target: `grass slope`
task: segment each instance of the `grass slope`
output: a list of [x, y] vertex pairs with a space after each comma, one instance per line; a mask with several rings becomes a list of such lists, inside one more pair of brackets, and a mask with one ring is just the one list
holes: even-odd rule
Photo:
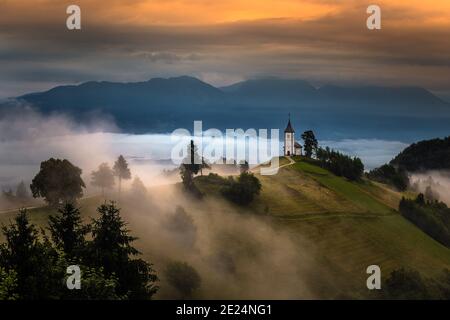
[[[336, 176], [326, 170], [299, 160], [292, 166], [283, 168], [278, 176], [262, 176], [263, 190], [259, 203], [272, 204], [268, 213], [274, 217], [275, 223], [290, 231], [291, 235], [300, 239], [308, 238], [313, 243], [321, 263], [335, 273], [336, 289], [335, 295], [345, 297], [350, 292], [357, 296], [366, 297], [371, 295], [365, 287], [367, 265], [375, 264], [381, 266], [382, 274], [386, 276], [394, 269], [402, 267], [414, 268], [427, 276], [434, 276], [445, 268], [450, 268], [450, 250], [432, 239], [404, 218], [395, 209], [403, 194], [391, 190], [382, 185], [366, 180], [359, 182], [351, 182]], [[321, 296], [331, 295], [328, 289], [324, 291]]]

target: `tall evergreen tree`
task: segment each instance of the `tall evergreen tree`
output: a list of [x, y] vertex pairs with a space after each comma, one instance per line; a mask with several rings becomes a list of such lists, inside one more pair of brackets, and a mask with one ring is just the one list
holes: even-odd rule
[[80, 260], [82, 257], [82, 253], [86, 246], [85, 236], [89, 230], [89, 226], [83, 225], [80, 212], [72, 203], [68, 203], [58, 210], [61, 216], [49, 216], [49, 231], [50, 229], [52, 239], [57, 248], [61, 250], [66, 254], [68, 258]]
[[141, 259], [131, 259], [140, 253], [131, 243], [137, 239], [130, 235], [125, 223], [120, 216], [120, 209], [117, 208], [114, 202], [102, 205], [98, 208], [99, 218], [93, 220], [92, 233], [92, 244], [93, 262], [98, 266], [104, 268], [106, 275], [110, 275], [114, 274], [118, 277], [119, 286], [118, 291], [119, 295], [126, 295], [131, 299], [145, 299], [150, 298], [156, 292], [157, 288], [154, 284], [157, 278], [152, 268], [152, 265]]
[[119, 181], [119, 197], [121, 193], [121, 186], [122, 180], [127, 180], [131, 179], [131, 173], [127, 162], [124, 157], [120, 155], [114, 164], [113, 168], [114, 174], [114, 175], [118, 177]]
[[195, 145], [193, 140], [191, 140], [190, 143], [187, 148], [187, 155], [183, 161], [182, 166], [184, 166], [184, 168], [192, 173], [192, 175], [197, 175], [200, 170], [202, 169], [202, 165], [204, 162], [203, 158], [201, 158], [198, 154], [197, 146]]
[[318, 146], [318, 142], [312, 130], [309, 130], [304, 132], [301, 136], [301, 137], [304, 141], [304, 146], [305, 156], [309, 158], [311, 158], [314, 152], [317, 150]]
[[190, 193], [190, 194], [200, 198], [203, 196], [199, 189], [195, 186], [194, 181], [194, 177], [202, 168], [210, 167], [206, 163], [203, 158], [198, 155], [196, 147], [193, 140], [191, 140], [188, 146], [187, 151], [187, 155], [180, 166], [180, 175], [183, 183], [184, 189]]
[[60, 269], [54, 267], [57, 263], [58, 258], [57, 254], [45, 240], [42, 244], [39, 240], [39, 235], [34, 225], [29, 223], [28, 217], [25, 208], [14, 218], [14, 223], [9, 226], [3, 226], [2, 230], [7, 242], [0, 246], [0, 266], [7, 270], [14, 270], [16, 280], [15, 291], [20, 299], [47, 299], [56, 297], [61, 289], [61, 280], [64, 276]]

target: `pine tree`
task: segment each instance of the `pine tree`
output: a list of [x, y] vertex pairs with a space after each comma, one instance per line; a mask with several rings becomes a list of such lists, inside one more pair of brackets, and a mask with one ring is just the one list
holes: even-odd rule
[[89, 226], [83, 226], [81, 216], [79, 209], [75, 207], [72, 203], [68, 203], [58, 210], [61, 216], [49, 216], [49, 231], [50, 229], [52, 239], [58, 249], [62, 250], [69, 258], [81, 259], [81, 252], [86, 248], [85, 236], [89, 230]]
[[46, 240], [42, 244], [39, 240], [39, 234], [34, 225], [29, 223], [28, 217], [25, 208], [14, 218], [14, 223], [9, 226], [3, 226], [2, 230], [7, 242], [0, 246], [0, 266], [8, 270], [14, 270], [15, 274], [15, 294], [21, 299], [48, 299], [57, 296], [61, 286], [60, 280], [64, 276], [60, 269], [54, 267], [58, 258], [57, 254]]
[[122, 179], [127, 180], [131, 179], [131, 173], [127, 162], [124, 157], [121, 154], [116, 161], [113, 167], [114, 175], [118, 177], [119, 181], [119, 197], [121, 193], [121, 187]]
[[188, 154], [183, 161], [179, 168], [181, 177], [183, 184], [185, 190], [189, 192], [196, 197], [200, 198], [203, 196], [200, 190], [195, 186], [194, 181], [194, 176], [203, 168], [209, 167], [209, 165], [198, 155], [196, 147], [193, 140], [191, 140], [187, 148]]
[[139, 254], [138, 250], [132, 246], [132, 242], [138, 239], [130, 235], [125, 223], [120, 216], [120, 209], [117, 208], [114, 202], [107, 204], [103, 204], [98, 208], [99, 218], [93, 220], [92, 231], [92, 242], [93, 262], [99, 267], [103, 267], [106, 275], [116, 274], [119, 282], [118, 295], [123, 295], [127, 294], [130, 299], [139, 299], [150, 298], [156, 292], [157, 288], [154, 284], [157, 278], [152, 268], [152, 265], [141, 259], [131, 259], [131, 257]]
[[318, 142], [312, 130], [309, 130], [304, 132], [301, 136], [301, 137], [304, 141], [304, 145], [305, 155], [306, 157], [311, 158], [314, 152], [317, 150], [318, 146]]
[[198, 154], [197, 146], [195, 145], [193, 140], [191, 140], [190, 143], [187, 148], [187, 155], [183, 161], [182, 165], [194, 175], [199, 174], [197, 173], [201, 170], [205, 163], [203, 158], [201, 158]]

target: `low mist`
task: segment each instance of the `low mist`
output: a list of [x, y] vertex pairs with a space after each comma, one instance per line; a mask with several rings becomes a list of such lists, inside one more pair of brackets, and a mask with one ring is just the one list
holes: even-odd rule
[[[181, 298], [180, 293], [167, 282], [165, 271], [170, 263], [176, 261], [186, 262], [198, 272], [201, 278], [201, 287], [189, 298], [208, 299], [294, 299], [316, 297], [311, 282], [317, 272], [314, 261], [313, 245], [303, 240], [292, 239], [286, 231], [275, 228], [267, 217], [250, 214], [234, 207], [224, 200], [210, 196], [200, 200], [185, 195], [178, 184], [148, 188], [147, 195], [136, 201], [133, 191], [119, 203], [122, 208], [123, 215], [130, 224], [130, 229], [139, 236], [138, 247], [144, 254], [144, 258], [154, 263], [159, 276], [161, 289], [156, 297], [160, 299]], [[180, 226], [174, 225], [176, 212], [181, 210], [193, 220]]]
[[[99, 125], [79, 126], [67, 116], [59, 115], [43, 116], [28, 108], [22, 108], [21, 111], [3, 115], [0, 121], [0, 185], [5, 192], [9, 187], [12, 191], [21, 180], [28, 186], [39, 170], [40, 162], [51, 158], [65, 158], [83, 170], [83, 178], [86, 184], [85, 196], [98, 195], [99, 203], [111, 199], [117, 200], [116, 190], [108, 190], [105, 198], [99, 197], [100, 191], [90, 185], [90, 174], [102, 161], [112, 165], [118, 155], [123, 154], [129, 163], [133, 178], [139, 176], [148, 192], [139, 193], [131, 187], [131, 180], [124, 184], [125, 192], [118, 203], [133, 235], [140, 237], [136, 244], [143, 254], [143, 258], [153, 263], [160, 279], [160, 290], [156, 297], [160, 299], [181, 298], [180, 293], [166, 281], [165, 271], [170, 263], [177, 261], [186, 262], [197, 271], [201, 279], [201, 286], [193, 293], [193, 297], [206, 299], [247, 298], [311, 298], [315, 295], [309, 283], [315, 270], [311, 243], [300, 243], [297, 236], [294, 241], [286, 232], [274, 227], [269, 218], [242, 211], [220, 198], [209, 197], [199, 200], [188, 197], [180, 190], [179, 179], [175, 166], [167, 161], [170, 151], [168, 139], [164, 139], [164, 135], [143, 135], [139, 136], [104, 132], [116, 130], [114, 124], [100, 119]], [[181, 210], [188, 219], [188, 229], [177, 227], [175, 213]], [[2, 197], [0, 203], [0, 209], [11, 209], [13, 205]], [[163, 170], [174, 170], [172, 175], [165, 174]], [[88, 216], [95, 216], [95, 212], [87, 212]], [[232, 173], [224, 168], [222, 173]], [[28, 205], [43, 204], [34, 202]]]
[[[93, 116], [89, 124], [81, 126], [69, 117], [59, 114], [44, 116], [25, 106], [20, 106], [8, 113], [3, 112], [0, 116], [0, 186], [3, 191], [14, 190], [22, 180], [28, 188], [32, 179], [39, 171], [40, 163], [50, 158], [65, 158], [83, 170], [82, 177], [87, 186], [83, 196], [98, 196], [98, 203], [117, 198], [116, 190], [107, 190], [106, 197], [102, 198], [98, 189], [90, 186], [90, 173], [105, 161], [111, 166], [121, 153], [128, 162], [133, 178], [139, 176], [147, 192], [136, 192], [132, 187], [132, 179], [123, 183], [125, 193], [119, 201], [119, 205], [133, 235], [138, 236], [137, 246], [145, 259], [153, 263], [160, 279], [160, 290], [156, 297], [160, 299], [182, 298], [179, 291], [168, 283], [165, 270], [173, 262], [185, 262], [197, 271], [201, 279], [201, 285], [193, 294], [192, 298], [209, 299], [277, 299], [314, 298], [319, 296], [314, 288], [328, 286], [333, 280], [328, 271], [319, 268], [314, 245], [303, 239], [297, 233], [294, 238], [283, 228], [279, 227], [267, 216], [254, 214], [251, 210], [236, 207], [219, 197], [207, 196], [201, 200], [188, 197], [180, 190], [180, 180], [176, 167], [170, 160], [172, 143], [169, 135], [132, 135], [120, 133], [112, 120], [100, 115]], [[359, 150], [368, 150], [367, 142], [347, 141], [342, 143], [329, 141], [328, 145], [341, 149], [349, 148], [357, 155]], [[2, 196], [0, 200], [0, 210], [11, 209], [15, 206]], [[234, 174], [232, 169], [225, 167], [214, 167], [214, 171], [224, 175]], [[179, 227], [177, 220], [180, 216], [186, 218]], [[34, 200], [27, 206], [43, 204]], [[401, 146], [393, 143], [391, 152]], [[379, 162], [385, 161], [386, 155], [381, 155]], [[441, 183], [444, 188], [448, 188], [448, 184]], [[92, 217], [96, 212], [87, 212]]]
[[411, 186], [415, 191], [423, 193], [429, 200], [436, 200], [441, 201], [445, 203], [450, 207], [450, 170], [444, 170], [438, 171], [428, 171], [423, 173], [417, 174], [412, 174], [410, 178], [410, 182]]

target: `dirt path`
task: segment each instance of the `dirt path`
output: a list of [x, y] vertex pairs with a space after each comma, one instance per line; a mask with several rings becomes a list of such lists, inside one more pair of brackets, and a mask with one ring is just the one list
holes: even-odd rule
[[[42, 208], [48, 206], [45, 204], [41, 204], [43, 205], [24, 206], [21, 206], [19, 207], [0, 210], [0, 214], [10, 213], [16, 211], [18, 212], [21, 209], [31, 210], [34, 209]], [[97, 194], [93, 194], [95, 195], [90, 195], [79, 199], [80, 201], [96, 197], [99, 195]]]
[[281, 165], [283, 166], [279, 166], [279, 170], [281, 168], [295, 164], [295, 162], [290, 156], [286, 156], [286, 157], [290, 162], [287, 164]]
[[275, 174], [279, 171], [278, 170], [284, 167], [290, 166], [296, 163], [295, 162], [290, 156], [285, 156], [285, 158], [289, 160], [289, 163], [276, 167], [278, 168], [274, 168], [270, 169], [269, 167], [260, 167], [262, 166], [260, 165], [252, 169], [251, 168], [251, 172], [256, 173], [261, 173], [261, 169], [264, 168], [266, 168], [267, 171], [269, 171], [264, 174], [266, 175], [270, 175], [270, 172], [274, 172], [272, 173]]

